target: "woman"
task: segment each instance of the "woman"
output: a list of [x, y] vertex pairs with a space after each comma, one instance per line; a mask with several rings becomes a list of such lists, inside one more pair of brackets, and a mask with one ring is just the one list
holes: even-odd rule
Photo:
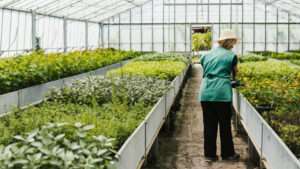
[[221, 147], [221, 156], [223, 160], [237, 161], [241, 157], [235, 153], [234, 148], [231, 127], [232, 105], [232, 93], [231, 78], [234, 80], [237, 72], [237, 57], [231, 50], [237, 42], [238, 40], [237, 36], [231, 31], [224, 31], [218, 41], [219, 47], [214, 48], [207, 54], [201, 57], [200, 62], [203, 68], [203, 79], [200, 91], [199, 99], [201, 103], [203, 111], [204, 133], [204, 155], [208, 161], [214, 161], [218, 160], [218, 156], [216, 154], [216, 144], [218, 125], [220, 129]]

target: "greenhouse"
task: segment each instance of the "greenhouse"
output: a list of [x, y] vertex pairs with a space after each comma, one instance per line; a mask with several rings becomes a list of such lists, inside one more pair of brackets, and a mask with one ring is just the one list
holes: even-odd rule
[[252, 169], [300, 169], [300, 1], [296, 0], [0, 0], [0, 169]]

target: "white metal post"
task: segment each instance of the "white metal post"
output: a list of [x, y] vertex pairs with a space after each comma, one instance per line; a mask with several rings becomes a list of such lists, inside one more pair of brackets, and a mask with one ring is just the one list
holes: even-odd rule
[[118, 48], [120, 51], [121, 47], [121, 16], [119, 13], [118, 18]]
[[32, 20], [31, 18], [32, 23], [31, 27], [32, 31], [31, 29], [32, 37], [32, 50], [36, 50], [37, 45], [36, 40], [36, 13], [35, 11], [31, 11], [31, 16]]
[[290, 51], [290, 44], [291, 46], [290, 41], [290, 30], [291, 32], [290, 23], [290, 12], [288, 12], [288, 51]]
[[67, 19], [65, 18], [63, 18], [63, 51], [66, 53], [68, 50], [68, 45], [67, 40], [68, 42], [67, 37], [68, 39], [67, 33], [68, 35], [67, 23]]
[[102, 22], [99, 24], [101, 32], [100, 33], [101, 39], [100, 43], [101, 41], [101, 46], [103, 49], [105, 44], [104, 43], [104, 26]]
[[88, 21], [85, 21], [85, 49], [88, 50], [89, 46], [89, 33], [88, 28], [89, 24], [88, 26]]
[[162, 20], [163, 18], [162, 25], [162, 33], [163, 31], [162, 36], [162, 49], [163, 47], [162, 51], [165, 52], [165, 0], [163, 0], [163, 4], [162, 9], [163, 7], [162, 12], [163, 13], [162, 16], [163, 17]]

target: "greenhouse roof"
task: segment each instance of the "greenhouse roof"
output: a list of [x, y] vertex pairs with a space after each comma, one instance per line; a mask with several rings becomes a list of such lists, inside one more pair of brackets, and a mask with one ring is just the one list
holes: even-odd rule
[[300, 1], [298, 0], [263, 0], [269, 5], [271, 5], [283, 11], [288, 12], [292, 14], [300, 17], [300, 10], [299, 12], [300, 6]]
[[[5, 9], [21, 11], [25, 12], [29, 12], [33, 11], [40, 15], [60, 17], [65, 17], [69, 19], [73, 19], [83, 21], [87, 20], [94, 22], [100, 22], [135, 7], [141, 6], [147, 2], [152, 0], [0, 0], [0, 8]], [[275, 7], [281, 11], [290, 13], [292, 17], [293, 16], [300, 18], [300, 0], [256, 0], [254, 1], [265, 3], [266, 5]], [[186, 3], [201, 4], [201, 2], [205, 4], [228, 3], [229, 0], [206, 0], [199, 2], [199, 0], [160, 0], [164, 2], [166, 1], [176, 3]], [[243, 1], [247, 3], [243, 0], [238, 0]], [[237, 0], [235, 2], [239, 1]]]
[[134, 7], [143, 5], [145, 3], [150, 0], [2, 0], [0, 3], [0, 7], [4, 9], [8, 9], [25, 11], [29, 12], [34, 11], [39, 14], [53, 16], [71, 18], [71, 19], [86, 20], [98, 22], [120, 13]]

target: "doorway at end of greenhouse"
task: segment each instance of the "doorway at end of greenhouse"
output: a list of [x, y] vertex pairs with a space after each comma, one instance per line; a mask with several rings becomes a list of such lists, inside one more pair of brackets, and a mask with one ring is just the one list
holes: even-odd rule
[[194, 59], [198, 59], [199, 56], [208, 52], [212, 47], [213, 42], [212, 41], [212, 26], [204, 25], [193, 25], [191, 29], [192, 35], [192, 54]]

